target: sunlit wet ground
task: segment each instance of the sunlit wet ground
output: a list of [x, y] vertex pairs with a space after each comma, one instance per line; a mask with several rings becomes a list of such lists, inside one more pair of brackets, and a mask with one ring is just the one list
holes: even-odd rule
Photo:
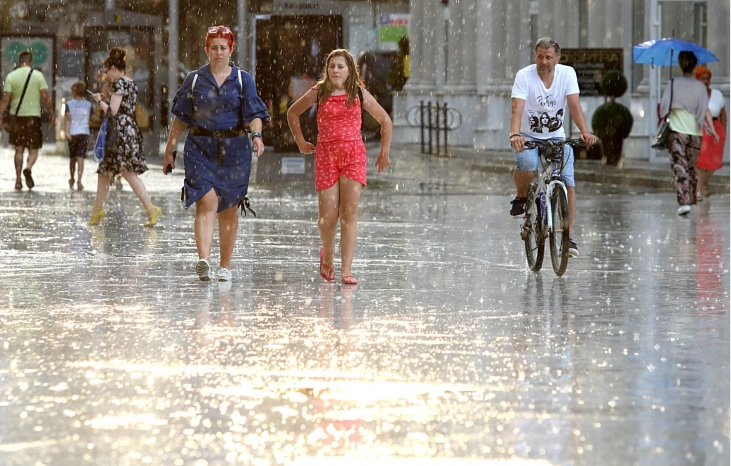
[[142, 177], [166, 216], [157, 229], [144, 229], [145, 215], [128, 186], [110, 193], [104, 227], [85, 226], [94, 198], [93, 163], [87, 163], [86, 192], [68, 191], [66, 159], [45, 157], [35, 170], [37, 189], [13, 192], [12, 159], [3, 151], [0, 181], [0, 465], [222, 465], [226, 464], [363, 465], [729, 465], [729, 197], [716, 195], [698, 206], [688, 218], [677, 218], [675, 194], [581, 185], [575, 232], [583, 256], [571, 260], [565, 276], [556, 278], [548, 259], [539, 273], [527, 271], [517, 221], [509, 219], [510, 175], [468, 171], [459, 161], [434, 160], [394, 150], [394, 172], [370, 177], [361, 202], [359, 243], [354, 266], [358, 287], [324, 283], [317, 273], [317, 198], [310, 188], [279, 183], [254, 185], [250, 194], [259, 217], [241, 220], [231, 286], [199, 282], [194, 273], [193, 209], [185, 211], [178, 199], [183, 170], [165, 178], [154, 169]]

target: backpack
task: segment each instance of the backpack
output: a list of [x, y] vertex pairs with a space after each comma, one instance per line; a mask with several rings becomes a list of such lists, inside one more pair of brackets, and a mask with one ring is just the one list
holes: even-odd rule
[[[245, 196], [239, 203], [237, 206], [241, 211], [241, 215], [245, 217], [247, 210], [253, 214], [256, 218], [256, 213], [251, 207], [249, 198]], [[239, 69], [238, 75], [238, 79], [241, 89], [241, 95], [243, 98], [243, 83], [242, 74], [243, 70]], [[191, 86], [191, 95], [195, 87], [198, 77], [198, 73], [196, 71]], [[181, 196], [181, 201], [185, 201], [187, 194], [183, 185]]]

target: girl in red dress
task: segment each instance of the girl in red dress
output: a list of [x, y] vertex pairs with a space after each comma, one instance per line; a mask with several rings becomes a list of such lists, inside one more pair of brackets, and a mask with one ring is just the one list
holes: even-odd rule
[[[370, 113], [381, 125], [381, 149], [375, 164], [379, 173], [390, 166], [389, 152], [392, 133], [392, 123], [387, 113], [375, 99], [363, 86], [352, 54], [347, 49], [336, 49], [328, 55], [322, 79], [291, 106], [287, 113], [288, 123], [300, 151], [305, 154], [315, 153], [315, 188], [318, 192], [319, 208], [318, 227], [322, 243], [320, 251], [320, 275], [327, 281], [335, 280], [334, 263], [335, 238], [339, 219], [341, 230], [341, 242], [342, 284], [355, 285], [359, 281], [352, 275], [351, 268], [356, 246], [359, 199], [362, 186], [366, 185], [367, 156], [361, 133], [361, 107]], [[318, 131], [317, 146], [304, 139], [298, 117], [314, 104], [318, 105], [317, 119]]]

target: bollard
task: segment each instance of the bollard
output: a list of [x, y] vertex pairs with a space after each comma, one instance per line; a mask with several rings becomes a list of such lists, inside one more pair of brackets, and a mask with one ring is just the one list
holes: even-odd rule
[[428, 101], [427, 106], [427, 111], [428, 123], [427, 127], [428, 131], [428, 149], [429, 147], [428, 153], [431, 154], [433, 153], [432, 148], [432, 103]]
[[421, 142], [421, 153], [425, 153], [425, 149], [424, 120], [424, 100], [420, 101], [420, 120]]
[[440, 143], [441, 136], [440, 123], [440, 109], [441, 107], [438, 101], [435, 105], [436, 127], [435, 125], [436, 137], [436, 154], [441, 156]]
[[447, 118], [448, 112], [447, 103], [444, 103], [443, 109], [444, 115], [444, 147], [445, 155], [447, 156], [449, 155], [448, 148], [448, 116]]

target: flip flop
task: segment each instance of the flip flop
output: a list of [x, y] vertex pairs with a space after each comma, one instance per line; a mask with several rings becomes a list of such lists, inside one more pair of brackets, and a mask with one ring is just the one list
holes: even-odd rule
[[350, 275], [346, 275], [342, 277], [342, 284], [347, 285], [357, 285], [358, 281], [354, 276]]
[[22, 190], [22, 185], [20, 181], [17, 181], [15, 184], [15, 190]]
[[[334, 281], [335, 278], [334, 273], [334, 267], [329, 267], [323, 263], [324, 255], [324, 248], [320, 248], [320, 267], [319, 272], [322, 278], [328, 281]], [[323, 272], [324, 269], [328, 273], [326, 276]]]

